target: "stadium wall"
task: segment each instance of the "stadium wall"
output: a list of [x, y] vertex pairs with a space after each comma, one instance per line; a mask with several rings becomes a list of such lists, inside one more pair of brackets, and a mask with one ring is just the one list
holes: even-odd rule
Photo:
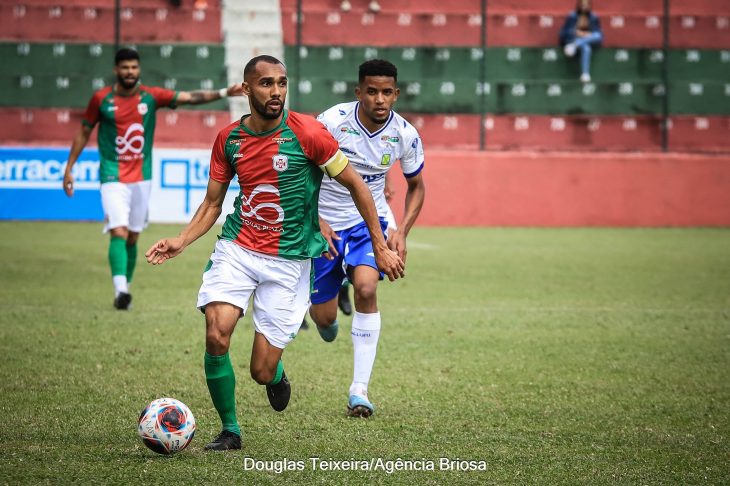
[[[418, 222], [421, 226], [526, 226], [549, 227], [581, 226], [673, 227], [692, 226], [730, 226], [730, 160], [729, 156], [685, 154], [549, 153], [450, 151], [433, 150], [426, 153], [426, 166], [423, 172], [427, 189], [426, 201]], [[406, 185], [404, 178], [398, 176], [391, 179], [396, 192], [394, 208], [397, 219], [401, 218]]]

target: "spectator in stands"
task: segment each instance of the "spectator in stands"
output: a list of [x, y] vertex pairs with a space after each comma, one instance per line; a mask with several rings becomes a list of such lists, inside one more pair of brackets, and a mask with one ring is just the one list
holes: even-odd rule
[[563, 45], [566, 56], [573, 57], [579, 50], [581, 58], [581, 71], [580, 80], [585, 83], [591, 82], [590, 69], [590, 64], [592, 49], [600, 46], [603, 39], [599, 18], [591, 11], [592, 5], [591, 0], [578, 0], [576, 10], [568, 15], [560, 32], [560, 43]]
[[228, 96], [242, 96], [243, 87], [238, 83], [219, 90], [177, 91], [141, 85], [139, 55], [134, 49], [122, 48], [116, 53], [114, 72], [116, 76], [116, 83], [96, 91], [91, 98], [82, 121], [82, 125], [73, 140], [63, 180], [63, 188], [68, 198], [74, 195], [73, 167], [86, 144], [95, 125], [99, 122], [98, 147], [100, 160], [99, 177], [101, 184], [101, 197], [105, 220], [105, 231], [111, 232], [108, 256], [115, 291], [114, 308], [127, 311], [132, 298], [129, 289], [136, 263], [138, 236], [146, 225], [151, 186], [152, 166], [152, 146], [154, 135], [156, 110], [163, 107], [174, 108], [179, 105], [208, 103]]
[[[372, 13], [378, 13], [381, 9], [380, 4], [375, 0], [369, 1], [368, 8]], [[341, 9], [343, 12], [347, 12], [351, 11], [352, 7], [350, 0], [343, 0], [341, 3]]]

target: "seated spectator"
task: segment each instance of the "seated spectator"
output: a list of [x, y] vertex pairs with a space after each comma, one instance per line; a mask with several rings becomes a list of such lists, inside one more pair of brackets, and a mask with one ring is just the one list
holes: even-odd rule
[[[369, 2], [368, 8], [371, 12], [375, 13], [380, 12], [381, 8], [379, 4], [376, 0], [373, 0]], [[349, 12], [352, 8], [351, 2], [348, 0], [343, 0], [341, 3], [341, 10], [345, 12]]]
[[576, 10], [568, 15], [560, 32], [560, 42], [564, 47], [564, 51], [567, 57], [572, 57], [578, 52], [580, 52], [581, 60], [581, 71], [580, 80], [585, 83], [591, 82], [590, 69], [590, 64], [592, 49], [600, 46], [603, 39], [599, 18], [592, 12], [591, 8], [592, 4], [591, 0], [578, 0]]

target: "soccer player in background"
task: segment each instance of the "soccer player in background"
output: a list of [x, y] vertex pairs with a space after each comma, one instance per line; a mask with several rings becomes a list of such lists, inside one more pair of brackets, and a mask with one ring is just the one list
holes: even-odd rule
[[158, 241], [145, 253], [149, 263], [159, 264], [177, 255], [211, 228], [221, 213], [226, 192], [231, 179], [237, 176], [240, 189], [203, 276], [196, 307], [205, 313], [206, 329], [205, 375], [212, 401], [220, 416], [223, 431], [205, 448], [211, 450], [241, 449], [241, 431], [236, 417], [234, 369], [229, 356], [230, 340], [238, 320], [247, 310], [249, 299], [253, 294], [253, 319], [255, 330], [250, 365], [251, 377], [265, 387], [270, 404], [277, 411], [284, 411], [289, 401], [291, 390], [281, 359], [284, 348], [295, 337], [309, 305], [311, 259], [327, 253], [327, 243], [320, 231], [318, 216], [319, 189], [324, 174], [340, 185], [363, 219], [373, 240], [373, 249], [378, 268], [392, 279], [403, 277], [404, 265], [397, 253], [389, 249], [381, 232], [376, 208], [368, 188], [326, 129], [312, 118], [284, 109], [287, 86], [286, 68], [272, 56], [258, 56], [249, 61], [244, 70], [243, 90], [249, 101], [252, 112], [219, 132], [213, 147], [208, 185], [205, 198], [190, 222], [177, 237]]
[[[384, 192], [386, 174], [398, 159], [407, 182], [404, 216], [397, 229], [387, 236], [387, 243], [405, 262], [406, 254], [406, 238], [422, 207], [425, 195], [425, 186], [421, 171], [424, 165], [423, 149], [419, 135], [414, 127], [391, 109], [398, 98], [397, 68], [386, 60], [369, 60], [359, 66], [359, 84], [355, 90], [357, 101], [336, 105], [322, 113], [318, 118], [336, 139], [342, 152], [346, 154], [372, 193], [378, 210], [382, 233], [386, 232], [388, 208]], [[355, 310], [351, 333], [354, 351], [354, 367], [353, 380], [349, 388], [348, 415], [366, 417], [374, 413], [374, 407], [368, 398], [368, 386], [374, 362], [381, 326], [381, 319], [377, 303], [377, 288], [379, 280], [383, 278], [374, 261], [371, 237], [350, 196], [332, 181], [324, 180], [320, 194], [319, 207], [322, 231], [330, 246], [330, 252], [334, 259], [318, 258], [314, 261], [315, 277], [310, 314], [324, 340], [331, 343], [338, 333], [337, 310], [339, 292], [343, 278], [347, 277], [354, 287]]]
[[175, 108], [180, 105], [208, 103], [228, 96], [239, 96], [243, 93], [240, 84], [218, 90], [178, 91], [142, 85], [140, 81], [141, 71], [139, 54], [134, 49], [122, 48], [116, 53], [114, 70], [116, 83], [96, 91], [89, 102], [80, 127], [73, 140], [63, 180], [63, 188], [68, 197], [72, 197], [74, 192], [72, 169], [88, 140], [95, 125], [99, 123], [98, 140], [100, 163], [101, 200], [105, 219], [105, 232], [111, 232], [108, 255], [115, 295], [113, 303], [115, 308], [125, 311], [129, 308], [132, 298], [129, 288], [136, 265], [138, 236], [146, 225], [151, 187], [152, 167], [152, 148], [156, 118], [156, 110], [163, 107]]

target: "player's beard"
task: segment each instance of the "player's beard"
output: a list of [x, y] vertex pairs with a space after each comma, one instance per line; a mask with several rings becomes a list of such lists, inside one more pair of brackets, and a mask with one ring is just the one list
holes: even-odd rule
[[256, 111], [262, 118], [272, 120], [276, 119], [281, 115], [283, 108], [284, 101], [280, 99], [281, 103], [280, 108], [274, 111], [270, 111], [265, 104], [260, 102], [256, 97], [252, 96], [250, 100], [251, 109]]
[[138, 76], [130, 79], [131, 78], [125, 78], [120, 75], [117, 75], [117, 81], [122, 88], [127, 89], [131, 89], [135, 87], [139, 81], [139, 77]]

